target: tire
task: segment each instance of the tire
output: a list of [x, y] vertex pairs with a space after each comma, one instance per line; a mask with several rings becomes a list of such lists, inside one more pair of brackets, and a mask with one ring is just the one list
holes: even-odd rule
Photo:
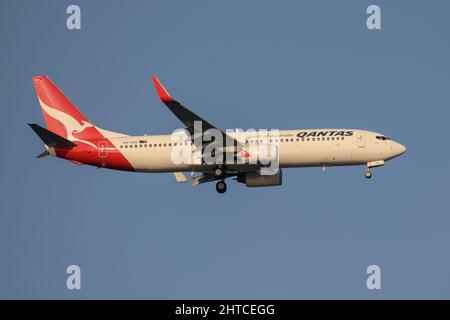
[[223, 173], [223, 172], [222, 168], [219, 168], [219, 167], [214, 170], [214, 175], [217, 177], [222, 177]]
[[365, 173], [365, 177], [368, 179], [370, 179], [372, 176], [372, 172], [370, 171], [366, 171]]
[[216, 191], [221, 194], [226, 192], [227, 188], [227, 186], [225, 182], [226, 181], [219, 181], [218, 183], [217, 181], [216, 187]]

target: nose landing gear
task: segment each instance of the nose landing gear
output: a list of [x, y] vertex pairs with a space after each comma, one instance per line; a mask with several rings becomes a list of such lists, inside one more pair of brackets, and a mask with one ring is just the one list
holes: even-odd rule
[[372, 177], [372, 172], [369, 170], [372, 168], [379, 167], [384, 165], [384, 160], [376, 160], [378, 161], [374, 161], [368, 162], [366, 168], [365, 172], [365, 176], [368, 180], [369, 179]]
[[227, 186], [224, 180], [223, 180], [216, 182], [216, 191], [221, 194], [226, 192], [227, 188]]

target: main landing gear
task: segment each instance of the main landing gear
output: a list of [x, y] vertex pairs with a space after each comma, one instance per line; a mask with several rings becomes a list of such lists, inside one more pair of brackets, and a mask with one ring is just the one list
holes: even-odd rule
[[216, 182], [216, 191], [221, 194], [226, 192], [227, 188], [227, 186], [224, 180], [223, 180]]
[[224, 180], [225, 172], [225, 168], [221, 166], [217, 166], [214, 171], [213, 173], [215, 177], [215, 178], [219, 180], [216, 184], [216, 191], [221, 194], [226, 192], [227, 188], [227, 186]]
[[218, 178], [222, 177], [223, 173], [223, 169], [221, 167], [217, 167], [214, 171], [214, 176]]
[[366, 169], [365, 173], [365, 177], [368, 179], [370, 179], [372, 176], [372, 171], [371, 173], [370, 169]]
[[214, 175], [216, 179], [223, 178], [224, 176], [226, 171], [226, 167], [225, 167], [221, 165], [219, 166], [217, 166], [213, 172]]

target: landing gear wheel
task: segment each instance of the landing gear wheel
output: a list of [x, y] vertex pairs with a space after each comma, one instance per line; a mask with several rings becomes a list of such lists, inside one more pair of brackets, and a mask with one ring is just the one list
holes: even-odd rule
[[214, 175], [217, 177], [222, 177], [223, 173], [223, 169], [221, 167], [217, 167], [214, 171]]
[[222, 181], [217, 182], [216, 187], [216, 191], [221, 194], [226, 192], [227, 188], [227, 186], [225, 182], [225, 181], [222, 180]]
[[370, 170], [366, 170], [365, 175], [366, 178], [369, 179], [372, 177], [372, 172]]

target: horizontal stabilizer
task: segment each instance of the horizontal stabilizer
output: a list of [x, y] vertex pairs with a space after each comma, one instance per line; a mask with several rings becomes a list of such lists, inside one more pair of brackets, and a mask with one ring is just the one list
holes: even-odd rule
[[50, 154], [48, 150], [45, 150], [36, 157], [38, 158], [42, 158], [50, 155]]
[[41, 139], [45, 144], [46, 145], [50, 147], [56, 147], [62, 149], [70, 149], [76, 146], [76, 144], [71, 141], [64, 138], [51, 131], [48, 130], [34, 123], [28, 123], [28, 124], [31, 128]]

